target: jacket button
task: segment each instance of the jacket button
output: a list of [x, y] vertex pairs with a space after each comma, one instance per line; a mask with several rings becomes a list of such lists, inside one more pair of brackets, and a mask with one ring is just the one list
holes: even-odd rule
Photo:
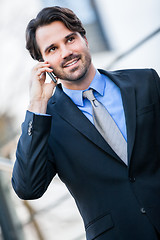
[[131, 177], [129, 178], [130, 182], [133, 182], [131, 183], [135, 182], [136, 178], [135, 180], [135, 177]]
[[142, 207], [140, 210], [142, 214], [145, 214], [146, 212], [144, 208]]

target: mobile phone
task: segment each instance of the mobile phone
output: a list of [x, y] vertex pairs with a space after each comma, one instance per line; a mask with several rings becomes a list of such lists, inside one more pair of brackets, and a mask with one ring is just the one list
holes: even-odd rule
[[57, 83], [57, 79], [56, 81], [54, 74], [51, 72], [47, 72], [47, 73], [50, 77], [54, 83]]

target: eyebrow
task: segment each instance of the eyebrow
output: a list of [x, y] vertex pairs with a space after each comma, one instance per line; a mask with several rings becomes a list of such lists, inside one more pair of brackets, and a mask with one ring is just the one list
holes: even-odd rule
[[[65, 39], [69, 39], [71, 37], [77, 35], [77, 34], [78, 33], [75, 32], [71, 33], [66, 36], [65, 35]], [[46, 47], [44, 51], [45, 53], [48, 52], [49, 49], [54, 47], [55, 45], [56, 44], [52, 44], [50, 45], [47, 47]]]
[[67, 39], [73, 36], [78, 35], [76, 34], [78, 33], [75, 32], [71, 33], [64, 38]]
[[45, 53], [49, 51], [48, 50], [54, 47], [55, 45], [56, 44], [52, 44], [50, 45], [47, 47], [46, 47], [44, 51]]

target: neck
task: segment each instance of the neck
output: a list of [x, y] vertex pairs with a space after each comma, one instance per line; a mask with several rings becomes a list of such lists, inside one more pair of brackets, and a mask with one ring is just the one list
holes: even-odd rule
[[94, 66], [92, 65], [94, 64], [91, 64], [86, 74], [83, 78], [83, 79], [78, 80], [76, 81], [72, 81], [60, 80], [63, 86], [68, 89], [75, 90], [84, 90], [88, 88], [92, 81], [96, 73], [96, 70]]

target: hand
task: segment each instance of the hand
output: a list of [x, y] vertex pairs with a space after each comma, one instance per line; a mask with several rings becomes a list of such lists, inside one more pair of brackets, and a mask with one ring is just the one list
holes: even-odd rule
[[50, 64], [46, 61], [47, 62], [40, 62], [32, 69], [30, 83], [30, 103], [28, 109], [29, 111], [41, 113], [46, 113], [46, 110], [48, 101], [52, 95], [53, 91], [53, 90], [56, 85], [52, 80], [50, 81], [52, 82], [48, 83], [45, 82], [46, 78], [46, 72], [50, 72], [54, 71], [50, 68]]

